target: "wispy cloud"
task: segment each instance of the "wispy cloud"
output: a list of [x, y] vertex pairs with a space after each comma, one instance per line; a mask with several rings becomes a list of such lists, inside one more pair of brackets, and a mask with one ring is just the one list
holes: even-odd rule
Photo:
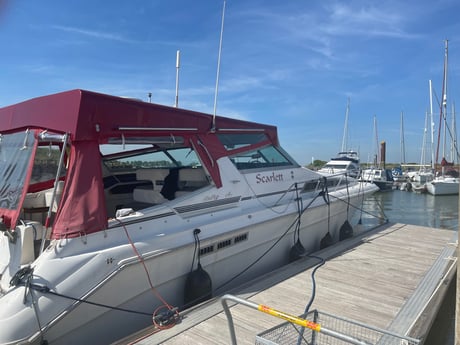
[[83, 29], [74, 27], [58, 25], [53, 25], [52, 28], [58, 30], [72, 33], [86, 36], [103, 40], [107, 40], [116, 41], [127, 43], [135, 43], [136, 41], [127, 38], [116, 34], [98, 31], [92, 30]]
[[339, 36], [350, 35], [375, 36], [383, 37], [406, 38], [415, 38], [418, 36], [405, 31], [405, 25], [407, 16], [402, 14], [407, 11], [396, 7], [379, 7], [367, 6], [353, 7], [349, 5], [336, 3], [326, 8], [328, 14], [326, 22], [322, 29], [322, 31], [331, 35]]
[[332, 4], [328, 2], [324, 5], [319, 5], [319, 9], [308, 6], [300, 12], [295, 12], [270, 9], [247, 11], [244, 16], [251, 19], [252, 24], [270, 28], [270, 33], [282, 40], [292, 44], [296, 42], [300, 45], [308, 46], [310, 50], [326, 58], [332, 58], [336, 55], [335, 50], [339, 39], [352, 36], [367, 38], [373, 37], [380, 38], [386, 37], [404, 39], [412, 39], [420, 37], [409, 31], [410, 17], [404, 14], [413, 12], [411, 8], [406, 8], [396, 4], [375, 6], [361, 3], [357, 4], [351, 3], [344, 4], [337, 2]]
[[197, 41], [179, 41], [168, 39], [170, 40], [144, 40], [132, 39], [120, 34], [113, 33], [109, 32], [86, 29], [76, 27], [59, 25], [52, 25], [51, 28], [57, 30], [64, 32], [71, 33], [82, 36], [102, 40], [112, 41], [117, 42], [135, 44], [141, 44], [147, 47], [152, 46], [160, 45], [164, 46], [183, 47], [193, 47], [197, 48], [202, 46], [204, 43]]

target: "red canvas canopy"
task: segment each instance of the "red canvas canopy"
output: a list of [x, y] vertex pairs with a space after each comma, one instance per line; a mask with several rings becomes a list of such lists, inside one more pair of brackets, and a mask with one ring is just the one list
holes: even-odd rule
[[[201, 135], [209, 133], [212, 123], [212, 115], [124, 98], [111, 96], [83, 90], [73, 90], [56, 94], [36, 98], [0, 109], [0, 132], [33, 127], [49, 129], [58, 132], [70, 133], [72, 141], [95, 140], [101, 142], [110, 137], [120, 136], [120, 128], [124, 127], [155, 128], [162, 129], [173, 128], [176, 132], [179, 127], [188, 132], [193, 128], [193, 133]], [[258, 130], [263, 129], [270, 137], [272, 141], [276, 141], [276, 127], [272, 126], [222, 117], [217, 116], [216, 121], [216, 129], [221, 130], [227, 129]]]
[[59, 133], [67, 133], [71, 144], [70, 161], [60, 208], [56, 216], [53, 231], [53, 238], [78, 236], [83, 233], [89, 233], [103, 230], [107, 225], [107, 216], [105, 210], [99, 145], [106, 143], [111, 139], [132, 136], [171, 135], [184, 137], [186, 145], [192, 146], [203, 159], [203, 163], [218, 188], [222, 185], [216, 160], [229, 154], [214, 134], [227, 132], [232, 133], [264, 132], [272, 144], [278, 145], [276, 127], [222, 117], [216, 117], [213, 131], [213, 119], [211, 115], [124, 98], [117, 97], [81, 90], [73, 90], [52, 95], [36, 98], [0, 109], [0, 133], [11, 133], [33, 128]]

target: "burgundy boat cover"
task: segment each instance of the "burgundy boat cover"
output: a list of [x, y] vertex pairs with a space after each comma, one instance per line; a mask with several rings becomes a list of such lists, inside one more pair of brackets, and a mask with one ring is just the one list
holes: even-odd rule
[[[168, 135], [183, 136], [186, 144], [194, 148], [204, 158], [203, 162], [217, 187], [222, 186], [216, 160], [229, 154], [218, 139], [215, 133], [236, 133], [240, 128], [242, 133], [263, 131], [272, 144], [278, 145], [278, 141], [276, 127], [267, 125], [217, 116], [215, 120], [216, 130], [212, 130], [213, 116], [206, 114], [129, 99], [106, 95], [83, 90], [73, 90], [36, 98], [0, 109], [0, 133], [4, 134], [34, 129], [47, 130], [58, 133], [68, 133], [71, 150], [69, 164], [61, 202], [53, 227], [52, 238], [75, 237], [107, 229], [107, 220], [102, 179], [101, 156], [98, 145], [108, 142], [109, 138], [152, 135], [151, 128], [156, 135]], [[17, 214], [11, 214], [11, 210], [0, 209], [0, 215], [11, 228], [15, 227], [20, 211], [16, 210]]]

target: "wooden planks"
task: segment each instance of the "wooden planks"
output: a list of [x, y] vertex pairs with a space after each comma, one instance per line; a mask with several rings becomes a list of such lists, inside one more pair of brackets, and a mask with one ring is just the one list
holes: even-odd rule
[[[316, 297], [311, 308], [358, 321], [374, 326], [400, 332], [407, 333], [422, 311], [427, 318], [426, 308], [438, 283], [444, 279], [444, 272], [456, 261], [449, 261], [448, 257], [455, 254], [455, 246], [448, 243], [457, 235], [452, 231], [402, 224], [387, 224], [314, 254], [327, 261], [316, 273]], [[311, 272], [319, 259], [306, 257], [264, 276], [233, 292], [237, 297], [250, 299], [254, 303], [267, 305], [275, 309], [296, 315], [303, 313], [312, 293]], [[183, 321], [171, 329], [159, 332], [139, 341], [142, 335], [152, 331], [148, 329], [118, 343], [153, 344], [227, 344], [231, 342], [226, 318], [219, 299], [215, 298], [201, 306], [185, 312]], [[231, 310], [237, 336], [238, 344], [254, 344], [256, 335], [265, 330], [280, 324], [282, 320], [236, 304]], [[428, 331], [418, 329], [417, 337], [424, 336], [419, 333]], [[429, 308], [435, 309], [436, 305], [431, 304]], [[430, 313], [433, 319], [435, 313]]]

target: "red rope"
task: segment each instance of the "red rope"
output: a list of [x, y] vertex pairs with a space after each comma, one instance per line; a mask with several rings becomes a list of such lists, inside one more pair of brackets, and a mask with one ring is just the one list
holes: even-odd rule
[[[172, 323], [165, 326], [161, 325], [156, 322], [156, 316], [158, 312], [162, 309], [166, 308], [170, 311], [174, 311], [174, 307], [169, 304], [160, 294], [154, 286], [144, 260], [143, 258], [137, 249], [129, 234], [127, 229], [123, 222], [115, 218], [119, 222], [123, 228], [130, 244], [137, 257], [139, 261], [142, 265], [146, 274], [151, 290], [155, 296], [164, 304], [155, 309], [153, 316], [153, 324], [160, 330], [167, 329], [173, 327], [176, 323]], [[176, 309], [175, 314], [177, 315], [179, 314]]]

